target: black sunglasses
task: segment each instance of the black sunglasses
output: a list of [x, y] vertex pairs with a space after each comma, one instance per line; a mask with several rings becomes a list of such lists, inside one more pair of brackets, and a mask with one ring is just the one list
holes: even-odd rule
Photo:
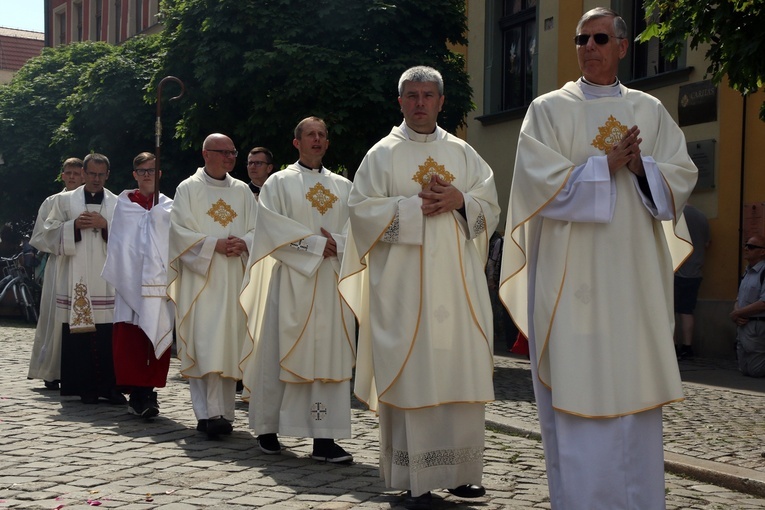
[[749, 250], [760, 249], [765, 249], [765, 247], [752, 244], [748, 243], [744, 243], [744, 248]]
[[[603, 33], [597, 33], [592, 35], [593, 38], [596, 44], [600, 45], [604, 45], [608, 43], [611, 38], [622, 39], [621, 37], [613, 36]], [[579, 34], [574, 37], [574, 41], [576, 45], [581, 46], [586, 45], [590, 37], [590, 34]]]

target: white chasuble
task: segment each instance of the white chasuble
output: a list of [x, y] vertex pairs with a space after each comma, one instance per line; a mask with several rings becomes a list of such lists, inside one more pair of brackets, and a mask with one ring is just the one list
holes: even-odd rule
[[232, 258], [214, 251], [215, 241], [233, 236], [243, 239], [250, 250], [257, 211], [257, 203], [247, 185], [227, 175], [224, 180], [218, 181], [207, 176], [203, 168], [199, 168], [196, 173], [182, 182], [177, 188], [171, 213], [169, 247], [168, 295], [176, 305], [176, 325], [181, 372], [186, 377], [200, 378], [209, 373], [216, 373], [223, 377], [241, 379], [238, 363], [246, 332], [245, 317], [238, 300], [247, 253]]
[[85, 186], [81, 186], [75, 190], [63, 193], [56, 199], [45, 223], [42, 237], [52, 240], [57, 238], [58, 242], [56, 264], [56, 317], [59, 322], [69, 324], [70, 331], [74, 333], [95, 331], [95, 324], [113, 323], [114, 288], [99, 276], [106, 258], [107, 243], [104, 239], [102, 229], [81, 229], [80, 240], [76, 241], [74, 222], [85, 211], [98, 212], [110, 225], [117, 197], [107, 189], [103, 190], [104, 196], [101, 204], [85, 204]]
[[[353, 315], [341, 299], [337, 290], [338, 275], [344, 250], [348, 215], [347, 200], [351, 185], [350, 181], [324, 168], [318, 171], [303, 169], [296, 163], [269, 177], [259, 194], [259, 214], [249, 263], [248, 280], [244, 284], [240, 300], [247, 314], [251, 343], [243, 349], [242, 362], [245, 389], [253, 392], [251, 422], [258, 433], [278, 431], [261, 429], [273, 425], [283, 434], [313, 437], [350, 437], [349, 383], [355, 359], [355, 327]], [[322, 228], [331, 233], [337, 244], [337, 257], [323, 258], [326, 239], [321, 233]], [[287, 386], [278, 385], [274, 391], [284, 392], [282, 400], [276, 393], [265, 394], [263, 384], [274, 384], [277, 379]], [[273, 414], [255, 401], [273, 399]]]
[[[696, 169], [687, 154], [684, 136], [659, 101], [645, 94], [622, 87], [622, 97], [586, 100], [576, 83], [568, 83], [562, 90], [540, 97], [530, 107], [519, 140], [506, 234], [513, 240], [504, 244], [500, 296], [522, 331], [535, 341], [539, 381], [552, 390], [552, 406], [557, 410], [585, 417], [613, 417], [644, 411], [683, 398], [673, 347], [673, 271], [691, 251], [684, 222], [676, 221], [696, 181]], [[633, 125], [639, 126], [646, 177], [657, 208], [664, 196], [669, 197], [668, 220], [662, 222], [632, 173], [622, 167], [606, 184], [605, 192], [593, 193], [593, 200], [572, 207], [568, 219], [565, 215], [545, 216], [558, 196], [569, 189], [574, 168], [600, 157], [604, 165], [606, 152]], [[610, 208], [610, 217], [586, 220], [597, 207]]]
[[128, 195], [138, 190], [125, 190], [119, 196], [112, 223], [106, 261], [101, 276], [116, 289], [114, 322], [124, 322], [137, 325], [152, 342], [157, 360], [171, 346], [174, 315], [173, 303], [168, 299], [166, 290], [167, 286], [168, 247], [170, 217], [173, 200], [160, 193], [159, 202], [149, 210], [129, 199]]
[[[344, 306], [337, 291], [337, 280], [344, 249], [348, 215], [347, 198], [351, 186], [350, 181], [325, 169], [319, 172], [303, 171], [296, 163], [270, 177], [263, 187], [259, 199], [260, 209], [253, 248], [250, 258], [250, 277], [242, 292], [243, 307], [254, 299], [264, 302], [263, 292], [269, 292], [267, 287], [252, 277], [253, 272], [262, 271], [260, 266], [273, 267], [278, 279], [269, 283], [278, 296], [278, 326], [273, 332], [279, 337], [270, 340], [278, 342], [280, 355], [280, 380], [290, 383], [303, 383], [317, 381], [334, 382], [350, 380], [355, 354], [354, 325], [352, 312]], [[327, 240], [321, 235], [321, 227], [330, 232], [337, 243], [338, 256], [325, 259], [322, 254]], [[251, 313], [248, 317], [249, 330], [255, 343], [259, 342], [264, 315]]]
[[[484, 270], [489, 236], [495, 230], [500, 212], [491, 169], [468, 144], [438, 128], [424, 143], [408, 139], [403, 125], [394, 129], [368, 152], [355, 176], [349, 203], [351, 225], [340, 285], [341, 292], [356, 314], [360, 324], [355, 393], [374, 410], [378, 401], [400, 409], [417, 409], [449, 403], [475, 403], [493, 400], [493, 340], [491, 308]], [[456, 211], [431, 217], [423, 216], [418, 194], [434, 173], [463, 192], [465, 217]]]

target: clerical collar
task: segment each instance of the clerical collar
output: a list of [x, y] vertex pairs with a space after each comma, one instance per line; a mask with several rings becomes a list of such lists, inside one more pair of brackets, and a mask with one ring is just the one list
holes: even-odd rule
[[203, 168], [202, 173], [207, 184], [218, 187], [230, 187], [229, 176], [227, 173], [222, 179], [217, 179], [211, 176], [207, 173], [205, 168]]
[[399, 127], [404, 133], [407, 138], [411, 141], [419, 142], [423, 143], [428, 142], [432, 142], [438, 138], [438, 125], [433, 132], [429, 134], [425, 134], [419, 133], [410, 128], [406, 123], [405, 120]]
[[317, 168], [313, 168], [299, 160], [298, 159], [297, 164], [305, 170], [307, 170], [313, 172], [321, 172], [323, 165], [321, 165]]
[[582, 77], [577, 82], [578, 85], [587, 99], [593, 99], [607, 97], [621, 97], [621, 89], [618, 77], [613, 84], [607, 85], [600, 85], [592, 83]]
[[261, 188], [261, 187], [256, 185], [252, 182], [250, 181], [248, 184], [248, 185], [250, 189], [255, 195], [259, 195]]
[[92, 193], [84, 189], [85, 197], [85, 204], [101, 204], [103, 200], [104, 196], [104, 191], [103, 189], [99, 192]]

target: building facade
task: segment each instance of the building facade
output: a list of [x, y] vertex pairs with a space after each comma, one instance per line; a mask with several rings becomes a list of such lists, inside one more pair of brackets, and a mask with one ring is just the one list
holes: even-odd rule
[[53, 47], [74, 42], [89, 41], [102, 41], [112, 44], [119, 44], [128, 38], [141, 33], [150, 33], [160, 30], [158, 15], [159, 11], [159, 0], [45, 0], [45, 45]]
[[14, 75], [29, 59], [40, 55], [43, 47], [44, 39], [44, 33], [0, 27], [0, 84], [9, 83]]
[[[765, 123], [759, 120], [758, 113], [765, 96], [762, 91], [745, 98], [724, 84], [715, 88], [704, 74], [709, 64], [704, 60], [705, 48], [687, 52], [674, 62], [664, 58], [658, 40], [643, 45], [631, 41], [629, 53], [620, 66], [620, 80], [629, 87], [642, 90], [660, 99], [685, 133], [689, 151], [700, 169], [700, 179], [690, 201], [709, 218], [712, 241], [707, 253], [696, 316], [694, 350], [703, 356], [734, 357], [735, 327], [728, 317], [733, 305], [742, 268], [742, 241], [754, 232], [765, 233], [763, 206], [765, 202], [765, 166], [756, 149], [765, 143]], [[466, 139], [494, 168], [501, 204], [506, 207], [511, 183], [518, 135], [528, 104], [533, 98], [580, 78], [574, 38], [577, 20], [589, 9], [600, 6], [609, 7], [620, 13], [630, 27], [633, 39], [645, 26], [641, 0], [467, 0], [469, 35], [467, 62], [476, 108], [467, 121]]]

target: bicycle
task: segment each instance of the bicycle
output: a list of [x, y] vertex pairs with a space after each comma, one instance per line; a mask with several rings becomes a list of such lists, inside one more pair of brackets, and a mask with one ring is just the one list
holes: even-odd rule
[[4, 299], [9, 290], [13, 292], [14, 299], [20, 308], [22, 315], [27, 322], [32, 323], [36, 323], [39, 315], [38, 306], [34, 298], [35, 294], [34, 290], [36, 285], [28, 275], [23, 265], [23, 252], [9, 258], [1, 257], [2, 269], [3, 277], [0, 281], [0, 303]]

